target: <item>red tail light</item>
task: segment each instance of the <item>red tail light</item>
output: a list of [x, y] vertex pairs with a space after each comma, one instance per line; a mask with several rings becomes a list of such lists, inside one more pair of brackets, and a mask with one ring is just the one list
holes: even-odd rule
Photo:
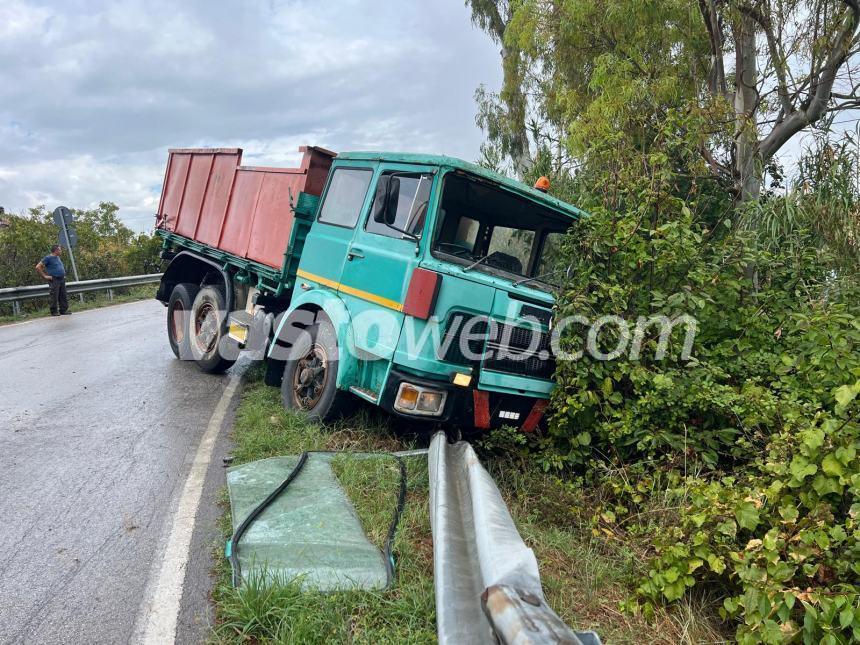
[[415, 268], [412, 274], [403, 308], [403, 313], [424, 320], [428, 319], [433, 312], [441, 281], [441, 275], [432, 271], [420, 268]]

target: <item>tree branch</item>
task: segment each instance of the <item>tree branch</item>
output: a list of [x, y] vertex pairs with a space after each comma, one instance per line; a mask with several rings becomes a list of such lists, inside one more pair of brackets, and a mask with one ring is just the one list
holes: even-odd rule
[[830, 96], [835, 99], [854, 100], [858, 99], [858, 90], [860, 90], [860, 84], [852, 85], [851, 91], [847, 94], [832, 92]]
[[777, 88], [782, 110], [785, 116], [789, 116], [794, 112], [794, 107], [790, 101], [789, 96], [785, 65], [785, 58], [780, 45], [775, 36], [771, 20], [755, 8], [748, 5], [740, 5], [739, 10], [754, 19], [761, 27], [765, 34], [771, 61], [777, 77]]
[[828, 113], [835, 112], [839, 112], [852, 109], [855, 109], [860, 106], [860, 97], [851, 100], [834, 106], [828, 107], [826, 111]]
[[712, 63], [711, 77], [709, 81], [711, 94], [715, 96], [719, 94], [725, 97], [729, 94], [725, 79], [722, 31], [714, 0], [699, 0], [699, 8], [708, 33], [711, 47]]
[[499, 4], [496, 0], [467, 0], [467, 4], [471, 6], [473, 23], [482, 29], [488, 32], [493, 39], [500, 44], [503, 44], [506, 22], [501, 14]]
[[802, 107], [772, 129], [770, 133], [759, 145], [759, 152], [763, 162], [769, 161], [778, 150], [793, 136], [805, 127], [821, 118], [827, 111], [827, 107], [838, 71], [847, 58], [860, 22], [860, 2], [856, 0], [842, 0], [847, 9], [842, 15], [842, 26], [832, 44], [826, 61], [818, 71], [817, 77], [812, 79], [811, 87], [815, 90]]
[[707, 147], [703, 145], [699, 148], [699, 152], [708, 164], [711, 170], [714, 175], [729, 177], [731, 176], [731, 169], [725, 165], [718, 162], [711, 152]]

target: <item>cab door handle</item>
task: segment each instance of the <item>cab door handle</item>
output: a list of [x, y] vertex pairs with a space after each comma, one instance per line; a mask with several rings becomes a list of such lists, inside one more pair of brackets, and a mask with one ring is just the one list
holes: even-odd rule
[[351, 261], [355, 258], [363, 259], [365, 256], [361, 250], [357, 248], [350, 248], [347, 253], [347, 261]]

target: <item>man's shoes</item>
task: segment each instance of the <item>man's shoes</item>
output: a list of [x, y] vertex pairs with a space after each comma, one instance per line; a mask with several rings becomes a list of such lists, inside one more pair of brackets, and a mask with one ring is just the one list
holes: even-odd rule
[[73, 313], [70, 311], [63, 311], [65, 312], [60, 312], [59, 316], [60, 315], [70, 315]]

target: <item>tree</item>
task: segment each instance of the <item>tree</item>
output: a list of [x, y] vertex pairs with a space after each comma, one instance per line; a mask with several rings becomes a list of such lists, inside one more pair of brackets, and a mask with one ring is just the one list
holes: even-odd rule
[[[517, 53], [516, 73], [506, 73], [501, 102], [531, 96], [538, 107], [534, 112], [563, 132], [569, 151], [586, 160], [592, 142], [612, 133], [626, 134], [624, 144], [646, 150], [671, 111], [695, 116], [683, 126], [700, 138], [700, 152], [711, 175], [731, 184], [739, 202], [758, 197], [765, 172], [777, 153], [799, 132], [840, 112], [860, 105], [860, 81], [854, 59], [858, 50], [859, 0], [671, 0], [527, 0], [519, 3], [471, 2], [475, 22], [506, 47], [502, 50]], [[525, 130], [525, 118], [521, 130], [488, 130], [488, 135], [508, 151], [521, 150], [506, 144], [504, 137]], [[511, 128], [519, 128], [518, 112], [509, 108], [506, 113]]]
[[[757, 197], [761, 188], [762, 170], [794, 135], [831, 114], [859, 106], [857, 69], [851, 65], [851, 57], [858, 52], [857, 30], [860, 23], [860, 4], [855, 0], [699, 0], [699, 7], [710, 43], [711, 67], [707, 89], [712, 99], [731, 98], [734, 109], [734, 146], [729, 150], [732, 174], [742, 201]], [[734, 91], [728, 92], [725, 59], [730, 47], [734, 49]]]
[[502, 154], [510, 157], [516, 174], [522, 178], [532, 166], [526, 127], [527, 101], [524, 85], [524, 60], [521, 51], [511, 39], [505, 37], [513, 14], [513, 8], [510, 0], [466, 0], [466, 4], [471, 7], [473, 23], [488, 33], [493, 40], [500, 45], [503, 71], [503, 86], [499, 97], [488, 96], [482, 86], [477, 93], [478, 102], [484, 107], [478, 117], [478, 122], [498, 144]]

